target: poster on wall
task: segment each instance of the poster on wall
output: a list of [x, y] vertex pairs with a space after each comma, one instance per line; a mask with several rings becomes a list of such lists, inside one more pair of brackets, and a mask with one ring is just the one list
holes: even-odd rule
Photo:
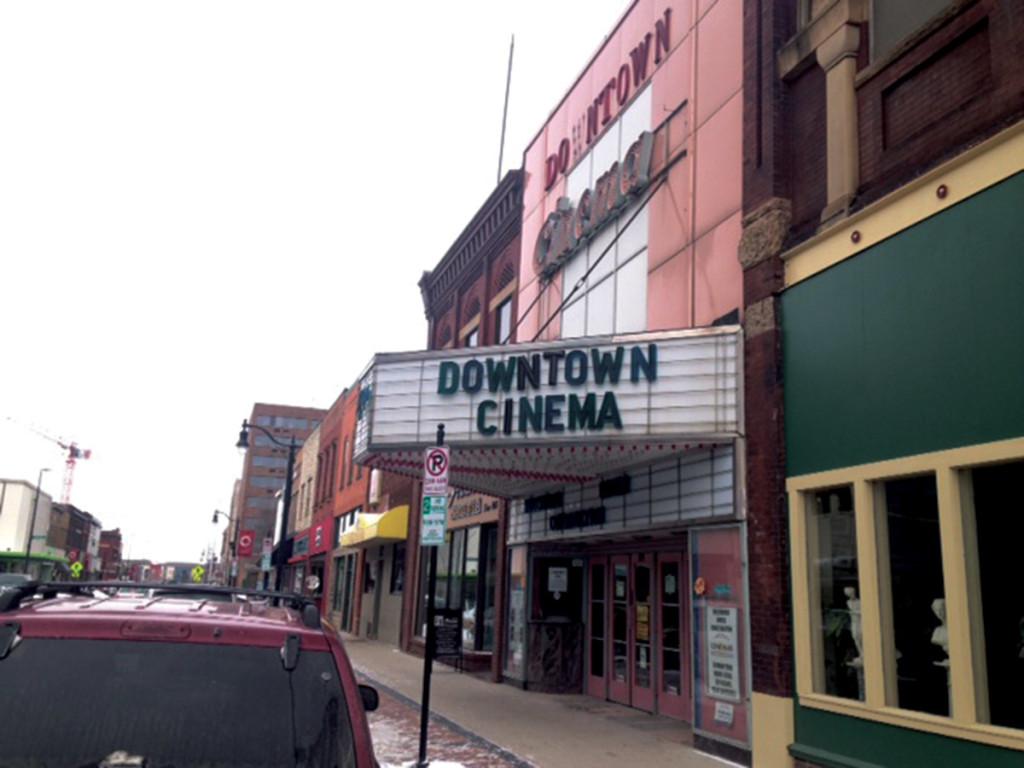
[[563, 593], [568, 591], [568, 568], [564, 567], [549, 567], [548, 572], [548, 591], [554, 593]]
[[738, 651], [737, 609], [733, 607], [717, 607], [709, 606], [707, 610], [707, 656], [708, 660], [707, 693], [712, 697], [734, 701], [740, 701], [740, 685]]

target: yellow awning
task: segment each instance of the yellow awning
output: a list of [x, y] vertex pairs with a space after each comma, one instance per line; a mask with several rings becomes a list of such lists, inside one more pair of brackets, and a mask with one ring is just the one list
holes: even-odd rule
[[389, 542], [403, 541], [407, 538], [409, 509], [409, 505], [400, 505], [380, 514], [361, 514], [356, 528], [342, 535], [341, 540], [341, 547], [361, 547], [372, 546]]

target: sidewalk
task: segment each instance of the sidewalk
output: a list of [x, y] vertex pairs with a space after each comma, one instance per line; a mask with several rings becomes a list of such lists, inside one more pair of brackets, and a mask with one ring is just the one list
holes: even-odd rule
[[[720, 768], [727, 763], [692, 750], [690, 728], [684, 723], [580, 695], [554, 695], [523, 691], [510, 685], [489, 683], [435, 662], [432, 678], [431, 711], [465, 730], [540, 768], [556, 768], [585, 765], [589, 768], [620, 768], [624, 765], [669, 766], [676, 768]], [[404, 653], [389, 645], [346, 635], [343, 640], [352, 663], [359, 674], [418, 703], [420, 699], [423, 664], [422, 659]]]

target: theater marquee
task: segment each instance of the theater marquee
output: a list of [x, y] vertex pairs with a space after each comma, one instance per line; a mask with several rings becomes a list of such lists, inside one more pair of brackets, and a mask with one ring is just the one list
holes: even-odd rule
[[729, 439], [738, 433], [739, 331], [735, 326], [674, 332], [484, 348], [378, 355], [362, 380], [361, 411], [357, 433], [356, 459], [373, 452], [412, 448], [433, 444], [439, 422], [445, 425], [447, 443], [457, 449], [626, 441], [672, 437], [691, 439]]

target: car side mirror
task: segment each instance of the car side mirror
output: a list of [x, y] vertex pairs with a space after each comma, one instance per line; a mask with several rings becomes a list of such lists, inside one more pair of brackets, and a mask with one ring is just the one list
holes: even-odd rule
[[368, 685], [360, 684], [359, 689], [364, 711], [369, 712], [377, 710], [379, 706], [379, 695], [376, 689]]

